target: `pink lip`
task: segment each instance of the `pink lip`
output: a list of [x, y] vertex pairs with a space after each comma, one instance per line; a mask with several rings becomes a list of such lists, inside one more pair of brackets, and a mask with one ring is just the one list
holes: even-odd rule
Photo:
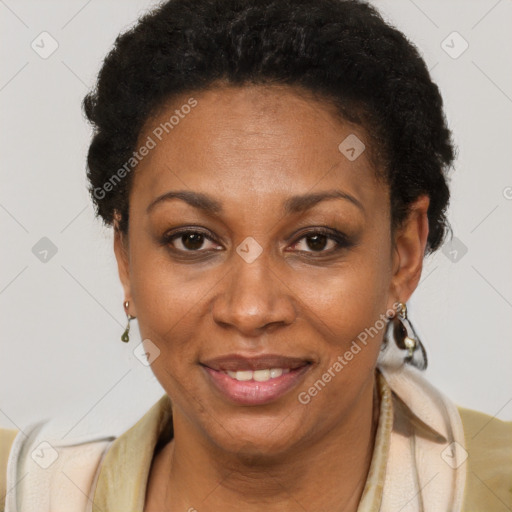
[[[223, 371], [202, 365], [210, 381], [221, 394], [230, 401], [240, 405], [260, 405], [269, 403], [276, 400], [297, 386], [311, 366], [308, 362], [302, 361], [303, 365], [294, 369], [290, 369], [289, 373], [284, 374], [279, 377], [264, 382], [250, 381], [238, 381], [232, 378]], [[260, 369], [272, 367], [273, 368], [286, 368], [287, 366], [274, 365], [270, 366], [260, 366]], [[248, 369], [247, 365], [240, 369]]]

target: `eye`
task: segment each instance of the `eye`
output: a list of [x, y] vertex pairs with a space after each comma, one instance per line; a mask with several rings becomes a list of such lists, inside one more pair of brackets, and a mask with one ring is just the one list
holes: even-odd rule
[[[332, 228], [326, 228], [318, 227], [304, 234], [292, 244], [292, 250], [297, 250], [304, 253], [311, 253], [328, 254], [333, 253], [344, 248], [348, 248], [353, 244], [347, 236], [341, 232]], [[197, 229], [186, 228], [168, 233], [163, 236], [161, 243], [176, 252], [181, 253], [206, 253], [223, 249], [210, 233]]]
[[204, 252], [214, 250], [219, 250], [218, 245], [213, 239], [213, 238], [204, 232], [199, 230], [186, 229], [186, 230], [175, 231], [164, 235], [162, 242], [164, 245], [171, 246], [171, 248], [181, 252]]
[[316, 228], [301, 236], [291, 247], [302, 252], [308, 252], [326, 254], [332, 253], [344, 248], [351, 246], [352, 244], [346, 235], [332, 228]]

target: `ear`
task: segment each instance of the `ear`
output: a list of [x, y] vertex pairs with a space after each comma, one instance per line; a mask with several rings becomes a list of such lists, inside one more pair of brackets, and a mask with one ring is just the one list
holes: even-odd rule
[[426, 195], [422, 195], [411, 205], [409, 214], [401, 227], [397, 229], [394, 235], [393, 260], [393, 274], [391, 282], [391, 297], [395, 297], [395, 300], [406, 303], [418, 285], [421, 276], [429, 228], [427, 211], [431, 199]]
[[[120, 215], [116, 212], [114, 215], [113, 229], [114, 227], [114, 251], [117, 262], [119, 278], [123, 287], [125, 300], [127, 301], [131, 301], [130, 270], [128, 249], [128, 245], [126, 235], [121, 230], [119, 226]], [[136, 316], [134, 305], [130, 303], [129, 314], [132, 316]]]

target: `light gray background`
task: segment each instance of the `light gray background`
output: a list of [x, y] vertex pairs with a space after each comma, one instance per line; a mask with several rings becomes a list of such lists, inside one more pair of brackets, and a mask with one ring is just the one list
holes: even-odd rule
[[[79, 435], [92, 427], [118, 434], [134, 422], [164, 393], [149, 369], [141, 364], [132, 351], [140, 342], [136, 321], [128, 346], [119, 340], [125, 321], [110, 232], [95, 221], [85, 182], [85, 159], [91, 131], [82, 116], [80, 106], [117, 34], [131, 25], [153, 2], [146, 0], [34, 1], [0, 0], [2, 42], [0, 47], [1, 169], [0, 210], [1, 241], [0, 292], [1, 336], [0, 384], [0, 426], [19, 429], [34, 421], [54, 417], [61, 418], [69, 435]], [[419, 47], [443, 93], [449, 122], [460, 150], [451, 185], [453, 197], [449, 215], [457, 240], [426, 261], [422, 281], [409, 306], [411, 318], [431, 357], [427, 377], [457, 403], [505, 419], [512, 420], [512, 178], [511, 166], [512, 124], [512, 0], [389, 0], [375, 2], [382, 12]], [[56, 246], [58, 253], [41, 262], [32, 249], [45, 236]], [[40, 33], [47, 31], [60, 45], [54, 53], [44, 60], [31, 47], [32, 41], [48, 50], [51, 41]], [[457, 58], [452, 58], [463, 49], [464, 39], [470, 46]], [[102, 428], [96, 426], [98, 418], [108, 419]]]

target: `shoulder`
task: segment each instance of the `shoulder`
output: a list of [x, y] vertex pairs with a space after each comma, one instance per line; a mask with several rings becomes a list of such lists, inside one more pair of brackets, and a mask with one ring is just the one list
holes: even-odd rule
[[0, 429], [0, 511], [4, 510], [5, 499], [7, 490], [6, 484], [7, 476], [7, 466], [10, 450], [18, 431], [9, 429]]
[[[141, 474], [149, 470], [155, 446], [161, 437], [172, 436], [172, 409], [169, 396], [164, 396], [131, 428], [117, 436], [104, 436], [97, 433], [107, 430], [104, 425], [99, 430], [95, 427], [71, 438], [66, 427], [53, 420], [34, 423], [18, 432], [14, 430], [0, 430], [0, 484], [8, 490], [0, 496], [0, 512], [12, 512], [18, 510], [25, 512], [82, 512], [97, 498], [109, 501], [109, 506], [96, 507], [105, 511], [117, 508], [116, 503], [139, 492]], [[131, 502], [124, 510], [133, 509]]]
[[467, 473], [464, 500], [464, 512], [470, 512], [479, 510], [508, 511], [512, 509], [512, 421], [503, 421], [489, 415], [462, 407], [458, 407], [464, 431], [467, 454]]
[[22, 431], [0, 430], [1, 451], [0, 464], [0, 481], [4, 491], [0, 499], [0, 510], [12, 511], [37, 512], [49, 511], [56, 512], [85, 511], [89, 498], [87, 491], [92, 488], [102, 458], [113, 438], [109, 437], [63, 442], [60, 436], [52, 435], [52, 429], [47, 423], [41, 422], [26, 428]]

